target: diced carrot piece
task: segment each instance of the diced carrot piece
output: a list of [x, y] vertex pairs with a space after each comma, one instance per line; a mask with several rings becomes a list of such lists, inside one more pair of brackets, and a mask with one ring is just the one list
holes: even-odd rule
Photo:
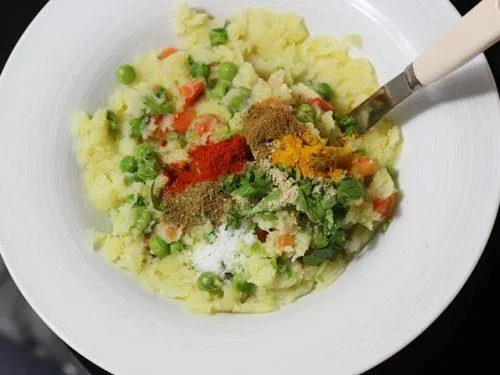
[[380, 213], [383, 218], [383, 219], [387, 219], [391, 217], [394, 211], [396, 204], [397, 199], [396, 198], [396, 194], [391, 195], [385, 199], [381, 199], [377, 198], [373, 200], [372, 205], [373, 203], [373, 208], [375, 211]]
[[173, 47], [167, 47], [166, 49], [162, 51], [160, 55], [157, 57], [161, 60], [163, 60], [167, 58], [177, 52], [177, 49]]
[[167, 225], [165, 229], [165, 234], [168, 239], [173, 240], [176, 238], [177, 234], [177, 227], [176, 227], [173, 225]]
[[178, 132], [182, 134], [185, 134], [192, 121], [196, 118], [196, 112], [193, 108], [187, 107], [183, 112], [175, 114], [173, 117], [172, 121], [172, 125], [174, 129]]
[[198, 136], [201, 136], [209, 132], [214, 129], [217, 124], [221, 122], [218, 116], [213, 114], [203, 114], [199, 116], [198, 116], [195, 121], [195, 126], [196, 132]]
[[364, 176], [368, 176], [376, 173], [378, 169], [378, 165], [370, 158], [366, 156], [358, 156], [353, 159], [352, 164], [351, 172], [353, 175]]
[[192, 106], [203, 94], [205, 90], [205, 84], [202, 80], [196, 79], [185, 84], [179, 87], [179, 91], [184, 103], [184, 107]]
[[333, 110], [333, 105], [329, 102], [321, 98], [313, 98], [315, 99], [311, 99], [307, 102], [311, 105], [315, 107], [317, 107], [326, 112], [327, 111], [329, 111]]
[[278, 250], [283, 251], [287, 246], [291, 246], [294, 245], [295, 241], [295, 235], [287, 233], [280, 236], [278, 242]]
[[166, 116], [160, 115], [153, 117], [154, 124], [155, 122], [156, 127], [153, 133], [152, 132], [152, 137], [158, 140], [162, 140], [166, 138], [168, 134], [168, 129], [162, 129], [161, 124]]
[[263, 104], [279, 106], [283, 106], [285, 105], [281, 100], [274, 98], [268, 98], [262, 102]]

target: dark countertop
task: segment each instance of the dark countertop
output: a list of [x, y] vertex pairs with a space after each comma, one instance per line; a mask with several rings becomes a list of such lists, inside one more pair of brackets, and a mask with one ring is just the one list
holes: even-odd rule
[[[369, 375], [390, 374], [420, 374], [464, 372], [470, 371], [474, 373], [500, 373], [500, 365], [497, 360], [497, 346], [492, 344], [500, 332], [500, 306], [496, 300], [500, 283], [500, 275], [498, 271], [500, 255], [500, 221], [497, 217], [494, 229], [484, 253], [471, 277], [459, 294], [442, 315], [417, 339], [393, 357], [368, 372]], [[47, 0], [2, 0], [0, 7], [0, 14], [9, 14], [9, 21], [2, 23], [0, 58], [0, 66], [2, 67], [20, 35]], [[500, 44], [489, 50], [486, 54], [498, 85], [500, 88]], [[479, 1], [475, 0], [450, 0], [462, 14], [471, 9]], [[107, 374], [85, 359], [77, 355], [93, 375]]]

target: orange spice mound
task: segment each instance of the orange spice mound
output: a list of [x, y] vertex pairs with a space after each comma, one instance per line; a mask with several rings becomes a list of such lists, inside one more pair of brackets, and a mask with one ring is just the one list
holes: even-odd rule
[[351, 148], [346, 144], [340, 147], [331, 146], [327, 146], [319, 139], [315, 137], [309, 132], [304, 131], [297, 135], [285, 135], [277, 140], [273, 144], [274, 150], [271, 154], [271, 164], [278, 165], [288, 168], [298, 167], [303, 176], [313, 178], [331, 178], [337, 181], [342, 179], [351, 167], [353, 154]]

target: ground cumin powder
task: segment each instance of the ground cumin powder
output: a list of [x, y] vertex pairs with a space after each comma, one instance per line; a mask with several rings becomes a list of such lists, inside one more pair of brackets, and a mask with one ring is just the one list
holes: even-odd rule
[[203, 181], [190, 186], [183, 192], [175, 195], [165, 192], [162, 198], [162, 206], [165, 211], [165, 218], [167, 222], [188, 230], [197, 225], [203, 224], [206, 219], [210, 220], [215, 225], [219, 224], [225, 212], [225, 208], [229, 201], [228, 197], [223, 191], [223, 186], [221, 181]]
[[243, 119], [243, 134], [255, 157], [258, 158], [263, 153], [268, 153], [271, 142], [287, 134], [294, 135], [298, 135], [300, 131], [301, 127], [294, 116], [291, 109], [283, 105], [276, 105], [259, 103], [251, 106]]

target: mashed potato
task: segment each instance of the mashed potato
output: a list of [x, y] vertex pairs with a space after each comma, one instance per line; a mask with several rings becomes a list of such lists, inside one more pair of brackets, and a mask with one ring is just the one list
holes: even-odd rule
[[[83, 179], [89, 198], [96, 207], [108, 215], [113, 225], [112, 233], [92, 233], [95, 243], [102, 255], [121, 269], [135, 276], [147, 290], [182, 302], [189, 311], [203, 314], [222, 312], [259, 313], [273, 311], [313, 290], [326, 287], [341, 275], [353, 254], [359, 252], [383, 223], [387, 221], [398, 189], [390, 173], [398, 157], [402, 140], [399, 127], [385, 120], [362, 138], [344, 135], [338, 119], [379, 87], [369, 60], [349, 57], [349, 45], [362, 43], [357, 35], [340, 38], [322, 35], [310, 36], [301, 16], [291, 13], [276, 13], [260, 9], [243, 10], [226, 23], [183, 5], [177, 10], [175, 28], [180, 40], [179, 48], [170, 51], [159, 49], [140, 56], [132, 64], [135, 74], [133, 81], [120, 87], [111, 95], [108, 104], [91, 115], [79, 111], [74, 118], [75, 153], [84, 168]], [[210, 235], [221, 236], [212, 223], [207, 222], [188, 231], [165, 220], [163, 214], [154, 207], [152, 191], [153, 178], [145, 177], [135, 178], [128, 172], [137, 170], [131, 157], [129, 165], [122, 166], [124, 158], [134, 154], [145, 140], [151, 139], [162, 163], [186, 162], [192, 147], [228, 139], [242, 132], [242, 121], [249, 107], [270, 99], [293, 109], [301, 102], [319, 103], [316, 122], [307, 124], [312, 135], [327, 142], [342, 138], [348, 145], [359, 171], [363, 171], [368, 159], [379, 167], [366, 179], [366, 197], [350, 205], [343, 224], [347, 238], [344, 252], [313, 265], [300, 261], [310, 250], [318, 234], [301, 226], [302, 215], [282, 209], [255, 217], [252, 225], [269, 234], [263, 244], [253, 237], [239, 245], [238, 263], [233, 265], [244, 277], [244, 283], [230, 282], [221, 274], [216, 291], [200, 287], [200, 270], [192, 265], [192, 253], [210, 239]], [[214, 90], [200, 98], [193, 107], [198, 117], [217, 119], [209, 134], [201, 134], [208, 125], [199, 126], [195, 119], [182, 132], [175, 122], [185, 108], [186, 95], [182, 88], [192, 83], [194, 71], [208, 66], [210, 77], [216, 75], [216, 68], [227, 61], [237, 66], [237, 72], [226, 85], [228, 91], [218, 98]], [[333, 88], [332, 110], [320, 103], [321, 96], [314, 88], [319, 82]], [[210, 34], [213, 29], [225, 30], [227, 41], [213, 45]], [[145, 102], [160, 86], [169, 103], [158, 101], [159, 96], [145, 107]], [[215, 84], [206, 76], [206, 86]], [[243, 96], [243, 105], [233, 104]], [[147, 110], [156, 112], [154, 118], [147, 114]], [[151, 238], [159, 238], [154, 248]]]

